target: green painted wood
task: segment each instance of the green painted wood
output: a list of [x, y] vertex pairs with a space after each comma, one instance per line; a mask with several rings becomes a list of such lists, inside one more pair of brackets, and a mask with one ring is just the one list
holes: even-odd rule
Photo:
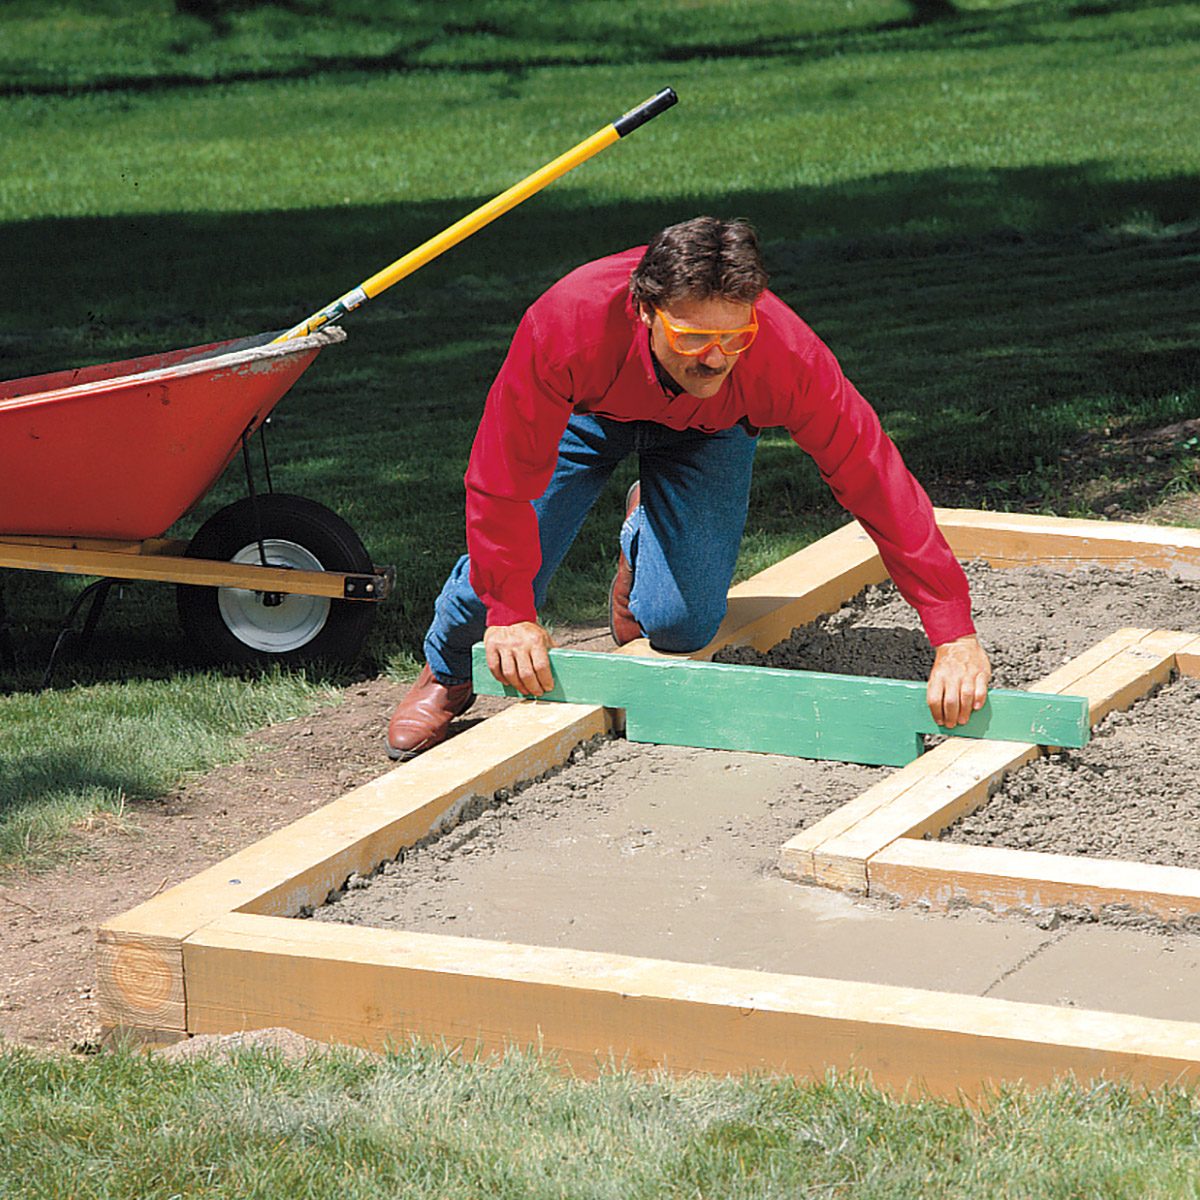
[[[927, 708], [924, 682], [840, 675], [729, 664], [605, 654], [555, 649], [550, 652], [556, 687], [540, 699], [625, 709], [628, 740], [719, 749], [746, 750], [878, 765], [904, 765], [922, 753], [924, 733], [1080, 747], [1090, 738], [1087, 698], [993, 688], [984, 707], [963, 726], [948, 730], [935, 724]], [[498, 683], [488, 670], [482, 644], [477, 644], [473, 656], [474, 687], [479, 694], [518, 696], [518, 691]]]
[[[903, 705], [897, 704], [887, 690], [864, 678], [851, 681], [860, 686], [847, 688], [840, 677], [812, 675], [799, 686], [793, 671], [705, 663], [706, 671], [639, 671], [639, 702], [630, 701], [626, 708], [626, 735], [628, 740], [734, 750], [745, 750], [876, 765], [904, 765], [921, 755], [924, 745]], [[659, 660], [641, 660], [650, 665]], [[666, 663], [669, 668], [684, 664]]]

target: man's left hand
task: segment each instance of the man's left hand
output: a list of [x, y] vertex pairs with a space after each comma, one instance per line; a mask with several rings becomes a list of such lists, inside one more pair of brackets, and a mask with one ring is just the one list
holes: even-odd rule
[[931, 714], [939, 725], [950, 728], [967, 723], [972, 714], [984, 705], [991, 676], [990, 660], [974, 634], [937, 646], [927, 688], [927, 700]]

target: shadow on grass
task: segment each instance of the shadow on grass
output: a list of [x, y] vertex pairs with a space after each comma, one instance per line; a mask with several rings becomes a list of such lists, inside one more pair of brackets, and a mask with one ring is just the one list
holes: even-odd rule
[[[544, 287], [581, 261], [643, 241], [659, 227], [702, 211], [747, 216], [761, 228], [775, 287], [836, 351], [848, 374], [875, 404], [915, 472], [939, 503], [999, 502], [1062, 451], [1100, 428], [1164, 425], [1192, 414], [1197, 400], [1195, 254], [1194, 176], [1117, 183], [1099, 164], [1004, 171], [955, 170], [881, 176], [829, 189], [705, 194], [683, 202], [589, 204], [568, 194], [543, 194], [347, 319], [348, 342], [324, 352], [279, 407], [272, 439], [276, 489], [309, 496], [339, 511], [359, 533], [377, 562], [398, 566], [397, 594], [382, 607], [370, 654], [377, 664], [400, 650], [416, 655], [435, 593], [462, 545], [462, 475], [484, 396], [520, 314]], [[476, 206], [479, 196], [442, 203], [280, 213], [27, 222], [0, 227], [10, 265], [0, 315], [2, 375], [9, 377], [279, 328], [311, 311]], [[845, 520], [810, 466], [779, 431], [764, 435], [748, 530], [769, 535], [824, 531]], [[550, 613], [557, 620], [599, 616], [619, 518], [619, 496], [635, 469], [630, 463], [610, 491], [563, 567], [573, 609]], [[159, 585], [126, 616], [106, 616], [107, 652], [135, 663], [187, 663], [174, 624], [172, 589]], [[16, 638], [34, 662], [45, 652], [77, 580], [21, 572], [5, 589]], [[211, 511], [243, 493], [233, 470], [175, 531], [187, 537]], [[103, 504], [102, 464], [97, 464], [96, 503]]]
[[[401, 72], [501, 74], [516, 82], [536, 70], [653, 63], [676, 64], [735, 59], [762, 60], [791, 69], [845, 54], [927, 53], [953, 46], [975, 50], [1056, 44], [1062, 31], [1041, 23], [1069, 19], [1078, 27], [1093, 21], [1094, 31], [1073, 30], [1073, 39], [1126, 45], [1129, 30], [1105, 24], [1106, 17], [1184, 5], [1184, 0], [1114, 0], [1068, 7], [1045, 0], [1034, 0], [989, 10], [964, 10], [947, 0], [907, 0], [908, 16], [872, 24], [812, 30], [799, 21], [790, 31], [747, 37], [719, 15], [697, 10], [686, 22], [676, 12], [643, 10], [633, 17], [613, 22], [610, 10], [563, 6], [561, 13], [541, 5], [491, 3], [486, 19], [466, 0], [397, 9], [381, 4], [369, 15], [338, 14], [341, 25], [385, 28], [394, 42], [388, 50], [369, 54], [274, 49], [280, 61], [257, 66], [241, 65], [228, 46], [235, 18], [252, 9], [278, 6], [247, 3], [198, 3], [196, 15], [208, 25], [201, 37], [199, 23], [184, 22], [173, 46], [176, 61], [186, 64], [188, 54], [199, 53], [196, 67], [108, 73], [97, 64], [93, 79], [65, 82], [53, 77], [0, 82], [0, 96], [160, 91], [184, 87], [306, 79], [325, 73], [350, 73], [363, 77]], [[1167, 45], [1200, 38], [1200, 27], [1182, 22], [1138, 32], [1139, 45]], [[306, 19], [303, 4], [280, 5], [298, 21]], [[764, 24], [787, 30], [788, 20], [768, 13]], [[254, 58], [272, 53], [259, 45]]]
[[68, 733], [53, 751], [24, 752], [3, 761], [3, 781], [0, 785], [0, 874], [14, 864], [36, 869], [56, 861], [65, 850], [61, 839], [72, 824], [88, 814], [103, 809], [126, 816], [135, 815], [139, 804], [154, 800], [162, 791], [161, 778], [140, 777], [128, 762], [111, 771], [96, 763], [90, 746], [75, 744]]
[[24, 811], [39, 808], [47, 798], [66, 793], [101, 792], [134, 801], [150, 799], [158, 794], [157, 780], [140, 780], [126, 772], [114, 773], [95, 765], [93, 747], [79, 741], [65, 730], [60, 745], [54, 749], [22, 754], [19, 758], [5, 762], [3, 783], [0, 787], [0, 823], [10, 823]]

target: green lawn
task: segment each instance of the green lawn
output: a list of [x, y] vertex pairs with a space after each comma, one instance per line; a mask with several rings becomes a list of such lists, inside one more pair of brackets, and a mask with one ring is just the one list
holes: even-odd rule
[[337, 692], [296, 673], [275, 673], [262, 681], [195, 672], [186, 678], [140, 678], [136, 684], [105, 682], [54, 690], [38, 695], [16, 691], [3, 698], [5, 760], [0, 777], [0, 861], [35, 866], [53, 859], [63, 849], [62, 830], [100, 810], [128, 818], [135, 829], [138, 805], [165, 795], [186, 775], [216, 766], [234, 757], [235, 740], [245, 730], [290, 717], [332, 700]]
[[[937, 502], [1085, 515], [1142, 513], [1172, 491], [1195, 489], [1198, 439], [1182, 435], [1146, 462], [1125, 437], [1198, 415], [1200, 4], [1128, 0], [965, 0], [944, 20], [934, 4], [883, 0], [586, 0], [568, 5], [517, 0], [212, 2], [205, 20], [159, 0], [8, 1], [1, 12], [0, 355], [7, 378], [289, 326], [666, 84], [681, 104], [357, 313], [279, 407], [272, 438], [276, 485], [339, 509], [379, 560], [399, 566], [398, 596], [382, 610], [363, 670], [411, 672], [434, 594], [462, 545], [462, 470], [486, 389], [522, 309], [565, 269], [701, 211], [749, 217], [761, 228], [775, 287], [833, 347]], [[1168, 1197], [1197, 1195], [1197, 1099], [1185, 1091], [1142, 1097], [1115, 1087], [1005, 1093], [984, 1110], [911, 1098], [902, 1104], [856, 1084], [635, 1079], [619, 1073], [583, 1085], [518, 1057], [495, 1069], [419, 1051], [365, 1064], [337, 1058], [299, 1068], [253, 1054], [231, 1066], [164, 1063], [125, 1053], [81, 1061], [0, 1054], [0, 1196], [475, 1196]], [[236, 753], [238, 732], [327, 703], [338, 676], [225, 676], [201, 669], [178, 633], [169, 587], [128, 587], [109, 611], [91, 656], [65, 664], [52, 691], [34, 692], [62, 613], [82, 581], [10, 571], [2, 583], [20, 665], [0, 675], [0, 861], [38, 863], [63, 849], [63, 831], [91, 809], [131, 812], [182, 776]], [[812, 466], [776, 433], [764, 439], [740, 572], [750, 573], [841, 523]], [[547, 616], [556, 621], [601, 617], [628, 466], [561, 571]], [[232, 472], [177, 533], [242, 493]]]
[[[9, 377], [289, 326], [667, 84], [681, 104], [350, 317], [346, 344], [326, 350], [276, 411], [272, 440], [276, 486], [333, 506], [359, 531], [376, 560], [398, 565], [398, 595], [382, 608], [364, 669], [410, 673], [440, 580], [462, 547], [462, 471], [485, 391], [522, 309], [562, 272], [590, 257], [643, 241], [664, 224], [703, 211], [751, 217], [762, 231], [775, 286], [830, 343], [938, 502], [1083, 514], [1141, 510], [1195, 480], [1196, 442], [1183, 437], [1152, 465], [1105, 453], [1105, 439], [1187, 418], [1196, 407], [1198, 103], [1200, 4], [963, 2], [950, 20], [919, 21], [927, 3], [591, 3], [554, 6], [529, 3], [215, 4], [212, 20], [178, 14], [163, 0], [7, 5], [0, 19], [0, 107], [6, 132], [0, 186], [0, 354]], [[68, 663], [57, 679], [92, 686], [79, 702], [101, 717], [113, 697], [165, 675], [176, 682], [155, 708], [192, 689], [196, 663], [179, 636], [169, 587], [131, 586], [107, 614], [94, 655]], [[740, 571], [748, 575], [843, 520], [808, 462], [778, 431], [765, 435]], [[0, 778], [17, 775], [25, 753], [5, 706], [54, 704], [30, 695], [78, 579], [9, 571], [2, 583], [21, 663], [0, 676]], [[554, 622], [602, 617], [621, 494], [635, 468], [627, 466], [561, 571], [545, 615]], [[245, 490], [234, 468], [177, 534]], [[102, 767], [117, 793], [136, 794], [119, 750]], [[304, 691], [276, 678], [252, 686], [289, 692], [274, 710], [302, 712]], [[188, 718], [179, 708], [180, 749], [167, 755], [185, 769]], [[0, 798], [0, 847], [4, 822], [30, 801]]]
[[36, 1200], [64, 1197], [152, 1200], [199, 1196], [237, 1200], [378, 1200], [383, 1197], [658, 1200], [664, 1198], [922, 1200], [1171, 1199], [1195, 1196], [1200, 1160], [1196, 1096], [1175, 1089], [1142, 1096], [1117, 1085], [1065, 1086], [1032, 1093], [1009, 1088], [980, 1107], [910, 1096], [901, 1102], [859, 1082], [647, 1077], [609, 1069], [594, 1083], [564, 1077], [529, 1055], [511, 1055], [500, 1063], [464, 1062], [456, 1055], [428, 1048], [363, 1061], [341, 1054], [290, 1064], [274, 1053], [244, 1052], [229, 1063], [198, 1060], [176, 1064], [124, 1053], [88, 1060], [54, 1060], [0, 1052], [0, 1195]]

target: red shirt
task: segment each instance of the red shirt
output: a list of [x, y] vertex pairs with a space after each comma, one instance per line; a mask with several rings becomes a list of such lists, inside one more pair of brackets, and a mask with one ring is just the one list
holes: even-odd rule
[[648, 420], [676, 429], [724, 430], [744, 418], [755, 427], [782, 426], [814, 461], [839, 502], [855, 516], [877, 546], [888, 571], [906, 600], [916, 609], [934, 646], [973, 632], [967, 578], [936, 525], [930, 501], [883, 430], [875, 412], [843, 374], [833, 354], [789, 307], [768, 290], [757, 302], [759, 333], [712, 398], [668, 393], [656, 377], [647, 328], [638, 317], [628, 291], [629, 280], [645, 249], [640, 247], [583, 265], [555, 284], [530, 307], [519, 324], [504, 363], [489, 392], [465, 477], [467, 536], [471, 584], [487, 608], [489, 626], [536, 620], [531, 584], [540, 566], [538, 528], [531, 502], [543, 493], [553, 473], [560, 440], [571, 412], [587, 412], [622, 421]]

